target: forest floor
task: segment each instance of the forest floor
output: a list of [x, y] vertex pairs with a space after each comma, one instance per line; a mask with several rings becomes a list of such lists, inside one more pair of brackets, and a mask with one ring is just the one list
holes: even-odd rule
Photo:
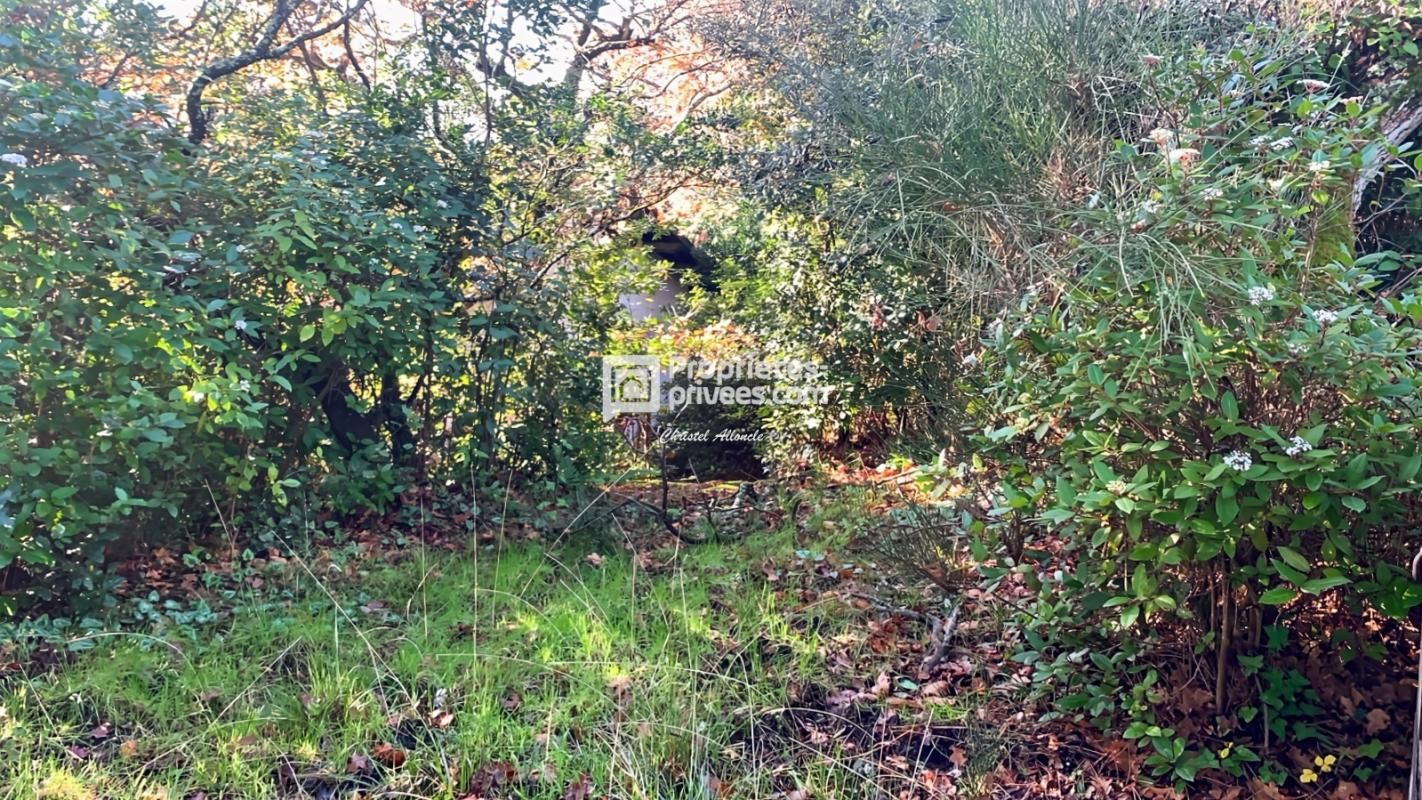
[[[324, 533], [299, 547], [242, 545], [180, 554], [159, 550], [127, 565], [129, 624], [70, 635], [61, 646], [0, 659], [0, 798], [217, 800], [221, 798], [658, 798], [715, 798], [1179, 797], [1172, 789], [1146, 786], [1134, 750], [1083, 725], [1038, 723], [1039, 710], [1026, 708], [1031, 671], [1010, 659], [995, 599], [965, 587], [956, 615], [931, 591], [886, 565], [874, 545], [890, 504], [882, 487], [846, 486], [729, 514], [734, 485], [680, 489], [679, 505], [725, 516], [720, 525], [700, 524], [705, 542], [688, 543], [654, 522], [610, 513], [576, 530], [511, 524], [469, 535], [469, 512], [431, 499], [412, 526], [390, 516], [315, 526]], [[1192, 797], [1289, 797], [1215, 788]], [[654, 501], [654, 485], [624, 490]]]

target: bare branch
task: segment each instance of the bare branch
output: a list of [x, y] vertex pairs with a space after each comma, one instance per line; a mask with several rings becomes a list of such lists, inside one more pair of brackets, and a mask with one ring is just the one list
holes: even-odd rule
[[280, 58], [309, 42], [348, 24], [370, 0], [357, 0], [335, 20], [298, 35], [281, 45], [274, 45], [278, 33], [305, 0], [276, 0], [276, 6], [262, 28], [258, 40], [252, 48], [234, 56], [216, 61], [203, 69], [190, 87], [186, 97], [186, 107], [190, 129], [188, 139], [195, 145], [205, 140], [209, 132], [208, 118], [202, 107], [202, 95], [206, 88], [215, 81], [239, 71], [258, 62]]

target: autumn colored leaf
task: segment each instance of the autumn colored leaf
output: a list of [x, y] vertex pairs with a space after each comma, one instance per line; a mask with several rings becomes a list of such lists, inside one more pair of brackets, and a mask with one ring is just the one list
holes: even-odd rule
[[404, 765], [407, 759], [407, 752], [388, 743], [381, 743], [374, 748], [372, 755], [376, 761], [389, 768], [397, 769]]
[[584, 772], [575, 780], [570, 783], [562, 796], [562, 800], [587, 800], [591, 793], [593, 787], [589, 774]]

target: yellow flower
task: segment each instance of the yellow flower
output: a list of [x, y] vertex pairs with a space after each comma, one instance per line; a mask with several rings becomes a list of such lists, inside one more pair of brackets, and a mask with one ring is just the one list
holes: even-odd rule
[[1305, 767], [1302, 771], [1299, 777], [1299, 781], [1306, 784], [1309, 783], [1316, 782], [1319, 776], [1311, 769]]
[[1314, 764], [1319, 767], [1320, 772], [1326, 773], [1331, 771], [1333, 766], [1337, 760], [1336, 756], [1332, 755], [1328, 755], [1324, 757], [1315, 756]]

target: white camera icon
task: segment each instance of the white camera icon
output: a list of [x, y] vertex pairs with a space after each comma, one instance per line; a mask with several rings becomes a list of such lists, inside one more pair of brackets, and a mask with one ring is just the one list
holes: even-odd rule
[[621, 355], [602, 357], [602, 412], [604, 420], [610, 420], [623, 413], [654, 413], [659, 410], [661, 369], [660, 359], [656, 356], [644, 355]]

